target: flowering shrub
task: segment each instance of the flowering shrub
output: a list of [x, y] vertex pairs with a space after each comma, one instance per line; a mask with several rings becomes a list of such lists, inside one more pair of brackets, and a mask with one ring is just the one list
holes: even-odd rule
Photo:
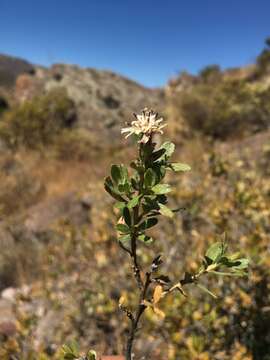
[[154, 313], [161, 317], [166, 316], [159, 308], [159, 302], [173, 292], [178, 291], [184, 296], [188, 296], [185, 287], [192, 283], [211, 296], [216, 297], [210, 290], [202, 285], [200, 278], [210, 273], [221, 276], [243, 276], [247, 274], [248, 260], [240, 257], [238, 253], [230, 255], [227, 252], [227, 246], [225, 240], [212, 244], [206, 252], [201, 265], [195, 273], [187, 272], [175, 282], [171, 280], [169, 275], [162, 272], [163, 258], [161, 254], [157, 254], [147, 268], [144, 270], [137, 252], [139, 246], [151, 244], [154, 240], [147, 231], [157, 225], [160, 216], [171, 218], [181, 209], [169, 209], [167, 195], [172, 191], [171, 186], [163, 182], [167, 171], [180, 172], [188, 172], [190, 168], [188, 164], [172, 162], [171, 157], [176, 146], [168, 141], [158, 147], [154, 139], [155, 133], [163, 133], [164, 126], [162, 118], [158, 118], [158, 114], [145, 108], [140, 115], [135, 114], [136, 120], [132, 122], [130, 127], [124, 128], [121, 132], [135, 136], [138, 144], [138, 152], [136, 160], [132, 161], [130, 165], [130, 172], [125, 165], [111, 165], [111, 175], [105, 179], [105, 189], [116, 201], [115, 206], [119, 212], [118, 221], [116, 225], [119, 246], [128, 254], [132, 267], [138, 295], [136, 308], [131, 308], [124, 297], [120, 297], [119, 304], [120, 308], [130, 321], [130, 327], [126, 347], [126, 359], [131, 360], [133, 356], [133, 344], [138, 331], [141, 318], [147, 308], [152, 309]]

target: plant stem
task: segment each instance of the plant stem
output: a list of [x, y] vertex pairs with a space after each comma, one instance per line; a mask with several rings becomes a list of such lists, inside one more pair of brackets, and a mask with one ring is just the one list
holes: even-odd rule
[[131, 322], [131, 324], [129, 336], [127, 341], [126, 356], [126, 360], [132, 360], [132, 352], [135, 336], [135, 335], [137, 331], [140, 318], [143, 313], [145, 309], [145, 307], [143, 304], [139, 304], [137, 310], [135, 319]]
[[[133, 267], [134, 275], [138, 285], [139, 289], [141, 289], [143, 285], [141, 277], [141, 273], [137, 258], [137, 232], [138, 231], [134, 230], [131, 236], [131, 253], [130, 253], [133, 263]], [[138, 205], [134, 208], [133, 217], [133, 225], [136, 225], [138, 221], [139, 213], [139, 207]]]
[[146, 278], [144, 282], [140, 292], [139, 301], [137, 307], [135, 318], [130, 319], [131, 323], [128, 340], [127, 339], [126, 356], [126, 360], [132, 360], [132, 351], [136, 333], [137, 332], [140, 319], [146, 308], [144, 304], [144, 300], [145, 300], [148, 288], [151, 282], [151, 272], [147, 272], [149, 273], [146, 273]]
[[[135, 317], [131, 318], [131, 323], [127, 342], [126, 351], [126, 360], [132, 360], [132, 350], [135, 337], [135, 334], [137, 330], [139, 321], [142, 314], [144, 310], [144, 305], [142, 309], [141, 303], [143, 290], [143, 282], [141, 277], [141, 273], [137, 259], [137, 233], [135, 229], [131, 237], [131, 252], [130, 254], [133, 262], [133, 266], [134, 276], [136, 280], [140, 293], [139, 297], [139, 301], [136, 312]], [[133, 225], [137, 224], [139, 212], [139, 206], [135, 206], [133, 214]]]
[[[136, 333], [137, 332], [140, 319], [146, 308], [144, 302], [147, 292], [149, 286], [151, 282], [151, 272], [146, 273], [145, 278], [143, 282], [140, 266], [138, 262], [137, 255], [137, 239], [138, 235], [135, 227], [138, 223], [140, 218], [140, 200], [139, 203], [134, 209], [133, 212], [133, 220], [132, 218], [133, 226], [133, 232], [131, 235], [131, 244], [130, 255], [132, 259], [133, 265], [134, 276], [136, 280], [139, 291], [139, 299], [135, 313], [135, 315], [129, 318], [131, 322], [126, 348], [126, 360], [132, 360], [132, 351]], [[139, 191], [138, 193], [139, 195], [143, 192], [144, 175], [142, 172], [140, 175]], [[142, 162], [141, 154], [142, 150], [142, 144], [140, 144], [139, 149], [139, 157]]]

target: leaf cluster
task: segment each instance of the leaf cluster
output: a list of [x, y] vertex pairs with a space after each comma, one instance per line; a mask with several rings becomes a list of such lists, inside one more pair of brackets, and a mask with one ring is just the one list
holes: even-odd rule
[[198, 286], [201, 290], [215, 298], [217, 298], [217, 296], [198, 281], [200, 277], [205, 274], [213, 274], [219, 276], [234, 276], [239, 277], [246, 276], [248, 273], [249, 260], [240, 256], [240, 253], [228, 254], [227, 251], [227, 245], [225, 241], [221, 241], [213, 244], [208, 248], [204, 256], [203, 262], [197, 274], [193, 275], [189, 273], [185, 273], [185, 278], [179, 283], [183, 285], [193, 283]]
[[[243, 276], [247, 275], [247, 271], [249, 262], [249, 259], [240, 257], [240, 253], [235, 253], [231, 255], [227, 254], [227, 244], [224, 242], [216, 242], [209, 247], [205, 254], [203, 266], [204, 270], [208, 272], [211, 272], [217, 275], [238, 276]], [[223, 271], [226, 270], [226, 272]]]
[[93, 350], [89, 350], [86, 355], [80, 355], [79, 350], [78, 344], [76, 342], [72, 342], [71, 344], [65, 345], [62, 346], [63, 359], [66, 360], [95, 360], [97, 359], [97, 355], [95, 351]]
[[121, 242], [130, 241], [132, 236], [136, 234], [138, 240], [148, 243], [152, 242], [152, 238], [146, 235], [145, 231], [155, 226], [158, 222], [158, 217], [162, 215], [173, 218], [175, 210], [171, 210], [167, 205], [167, 194], [172, 191], [171, 186], [163, 182], [167, 170], [178, 172], [190, 171], [190, 167], [187, 164], [171, 162], [170, 159], [175, 149], [175, 145], [171, 142], [165, 142], [156, 151], [155, 146], [152, 142], [140, 145], [138, 158], [130, 164], [131, 168], [130, 173], [124, 165], [112, 165], [111, 170], [111, 175], [105, 179], [105, 189], [117, 202], [114, 206], [120, 210], [120, 220], [116, 226], [116, 230], [120, 233], [119, 240]]

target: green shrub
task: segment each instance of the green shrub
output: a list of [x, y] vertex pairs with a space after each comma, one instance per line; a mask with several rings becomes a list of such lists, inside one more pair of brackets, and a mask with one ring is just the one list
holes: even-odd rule
[[[119, 246], [128, 256], [135, 282], [131, 292], [137, 294], [137, 303], [134, 307], [125, 295], [119, 298], [119, 307], [129, 321], [129, 334], [126, 341], [125, 354], [125, 360], [132, 360], [134, 342], [141, 327], [141, 319], [149, 310], [162, 319], [165, 317], [165, 313], [159, 308], [161, 300], [175, 292], [187, 297], [186, 289], [189, 284], [196, 287], [216, 299], [217, 295], [213, 293], [203, 284], [202, 279], [210, 274], [216, 276], [247, 276], [248, 259], [239, 257], [239, 253], [228, 255], [226, 242], [226, 237], [221, 241], [213, 243], [206, 252], [204, 259], [196, 272], [185, 271], [182, 279], [178, 275], [176, 281], [172, 280], [171, 275], [162, 270], [163, 259], [167, 258], [158, 252], [153, 256], [152, 261], [145, 266], [143, 259], [147, 252], [140, 247], [143, 243], [148, 249], [154, 241], [149, 229], [156, 226], [162, 216], [172, 219], [181, 208], [173, 209], [169, 207], [167, 195], [172, 191], [171, 185], [163, 182], [167, 171], [185, 173], [191, 169], [188, 164], [172, 162], [171, 158], [175, 150], [175, 145], [169, 141], [164, 142], [159, 148], [153, 139], [156, 133], [162, 134], [165, 124], [161, 124], [163, 120], [152, 110], [145, 109], [139, 114], [135, 114], [136, 120], [129, 126], [121, 130], [122, 135], [127, 133], [126, 137], [135, 136], [138, 142], [136, 160], [132, 161], [129, 169], [123, 164], [111, 166], [110, 176], [106, 177], [104, 184], [105, 189], [112, 198], [117, 201], [114, 206], [119, 211], [118, 218], [115, 228], [117, 232]], [[203, 352], [203, 346], [198, 345], [198, 352]], [[175, 268], [179, 267], [179, 263], [175, 263]]]
[[266, 128], [269, 122], [270, 114], [269, 98], [270, 96], [270, 88], [264, 88], [249, 84], [242, 80], [224, 80], [214, 86], [209, 84], [198, 84], [190, 90], [181, 94], [180, 103], [178, 102], [184, 117], [187, 121], [190, 127], [200, 131], [207, 135], [220, 138], [225, 138], [232, 135], [239, 135], [239, 133], [250, 131], [256, 131]]
[[200, 71], [199, 75], [203, 82], [208, 83], [214, 83], [221, 80], [221, 76], [222, 76], [221, 70], [219, 66], [220, 65], [209, 65], [205, 67]]
[[257, 75], [260, 76], [264, 75], [266, 73], [270, 70], [270, 38], [267, 38], [265, 41], [265, 47], [257, 58]]
[[16, 148], [19, 146], [24, 146], [28, 148], [35, 148], [52, 143], [56, 135], [60, 133], [63, 128], [70, 127], [75, 119], [75, 109], [73, 101], [69, 99], [64, 89], [56, 89], [46, 94], [35, 97], [31, 100], [25, 102], [6, 112], [3, 116], [0, 126], [0, 137], [7, 143], [9, 147]]

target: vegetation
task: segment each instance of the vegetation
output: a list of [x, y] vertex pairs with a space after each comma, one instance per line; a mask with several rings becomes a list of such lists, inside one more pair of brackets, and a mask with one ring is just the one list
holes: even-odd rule
[[270, 68], [270, 38], [267, 38], [265, 41], [265, 47], [257, 58], [257, 70], [256, 74], [260, 76], [261, 76], [269, 72]]
[[182, 72], [179, 76], [170, 83], [167, 94], [168, 114], [174, 118], [174, 130], [182, 132], [188, 130], [188, 132], [194, 134], [194, 130], [215, 139], [239, 138], [245, 135], [264, 130], [269, 128], [270, 111], [269, 104], [270, 89], [268, 77], [269, 73], [270, 56], [269, 39], [265, 40], [265, 47], [260, 55], [258, 56], [256, 65], [243, 68], [235, 68], [222, 71], [218, 65], [209, 65], [202, 69], [197, 76], [190, 75]]
[[179, 97], [179, 102], [174, 105], [180, 107], [180, 110], [191, 128], [213, 137], [224, 139], [229, 136], [238, 136], [247, 132], [253, 132], [267, 128], [269, 126], [270, 110], [268, 98], [270, 98], [270, 88], [265, 87], [258, 85], [253, 85], [243, 80], [229, 80], [224, 79], [214, 84], [200, 83], [196, 85], [190, 90], [183, 92]]
[[[138, 356], [157, 359], [211, 360], [220, 358], [224, 360], [265, 360], [270, 356], [269, 327], [270, 316], [269, 307], [270, 259], [268, 250], [269, 240], [269, 177], [265, 173], [267, 166], [269, 136], [258, 134], [248, 142], [228, 143], [226, 147], [209, 148], [204, 138], [201, 145], [188, 139], [184, 146], [176, 148], [174, 155], [188, 160], [194, 170], [183, 176], [171, 171], [167, 173], [168, 181], [174, 185], [169, 205], [174, 209], [180, 206], [186, 210], [177, 212], [172, 219], [160, 217], [160, 225], [150, 229], [151, 237], [160, 239], [146, 248], [141, 242], [137, 252], [144, 266], [151, 263], [157, 252], [166, 254], [163, 270], [171, 274], [170, 278], [177, 281], [180, 273], [198, 271], [199, 260], [209, 246], [217, 241], [215, 234], [219, 234], [226, 230], [230, 237], [230, 246], [234, 252], [240, 248], [250, 255], [252, 270], [248, 279], [235, 279], [231, 281], [224, 276], [212, 281], [212, 276], [202, 278], [203, 284], [217, 295], [217, 300], [204, 293], [191, 284], [188, 290], [189, 296], [184, 298], [179, 291], [158, 303], [159, 309], [167, 315], [164, 320], [149, 308], [144, 312], [137, 341], [134, 349]], [[123, 252], [118, 251], [116, 236], [112, 230], [112, 206], [102, 188], [100, 176], [91, 179], [90, 174], [101, 168], [105, 170], [107, 162], [101, 158], [99, 162], [83, 168], [80, 174], [88, 184], [93, 204], [90, 224], [75, 226], [69, 218], [41, 235], [39, 264], [35, 272], [30, 266], [30, 274], [34, 275], [29, 293], [18, 294], [16, 301], [18, 332], [10, 337], [1, 336], [0, 358], [9, 359], [11, 355], [23, 360], [63, 359], [59, 345], [77, 340], [83, 354], [93, 347], [100, 354], [121, 354], [122, 346], [120, 339], [126, 335], [127, 322], [119, 311], [118, 299], [123, 296], [129, 306], [136, 306], [137, 299], [132, 278], [128, 275], [130, 268]], [[31, 262], [38, 257], [33, 254], [24, 237], [19, 257]], [[45, 338], [36, 336], [46, 322], [48, 327]], [[125, 148], [121, 161], [126, 161], [128, 152]], [[68, 169], [71, 178], [73, 168], [66, 162]], [[51, 321], [51, 311], [58, 325]], [[79, 191], [85, 191], [85, 187], [77, 187]], [[21, 236], [17, 235], [18, 246]], [[51, 185], [46, 177], [46, 185]]]
[[[198, 77], [185, 74], [185, 82], [177, 79], [168, 90], [167, 101], [171, 107], [168, 112], [168, 130], [185, 128], [181, 133], [172, 130], [170, 134], [177, 143], [177, 148], [170, 143], [169, 148], [176, 150], [167, 161], [174, 164], [177, 158], [183, 159], [192, 166], [192, 171], [185, 173], [166, 169], [166, 175], [158, 185], [163, 185], [163, 181], [171, 185], [167, 203], [156, 205], [154, 218], [158, 219], [158, 225], [142, 230], [146, 239], [151, 238], [152, 242], [137, 241], [137, 258], [143, 283], [156, 258], [163, 261], [151, 275], [152, 281], [148, 288], [145, 306], [133, 344], [133, 351], [138, 358], [161, 360], [269, 360], [270, 352], [270, 264], [269, 241], [270, 196], [269, 165], [270, 160], [269, 101], [268, 71], [254, 77], [258, 64], [254, 67], [220, 72], [214, 65], [202, 70]], [[141, 190], [128, 186], [132, 193], [126, 197], [125, 187], [138, 172], [134, 167], [128, 169], [127, 181], [111, 177], [110, 186], [127, 200], [115, 206], [115, 200], [103, 191], [103, 177], [111, 163], [128, 163], [133, 157], [132, 142], [116, 149], [110, 144], [111, 137], [100, 136], [100, 149], [95, 148], [98, 131], [93, 134], [64, 123], [45, 143], [42, 136], [36, 136], [37, 142], [28, 147], [28, 136], [15, 137], [20, 140], [7, 143], [14, 151], [2, 147], [3, 135], [1, 139], [0, 246], [0, 287], [8, 292], [0, 298], [0, 359], [37, 360], [92, 359], [101, 354], [123, 354], [125, 350], [123, 339], [127, 339], [132, 321], [126, 314], [125, 309], [136, 315], [140, 292], [130, 266], [131, 235], [120, 233], [124, 229], [134, 235], [135, 227], [129, 226], [125, 219], [128, 213], [133, 220], [134, 209], [126, 206]], [[229, 243], [233, 253], [241, 249], [249, 256], [250, 270], [248, 278], [233, 278], [210, 272], [199, 277], [198, 282], [184, 285], [185, 273], [193, 275], [199, 274], [209, 248], [224, 249], [224, 232], [229, 235]], [[9, 106], [1, 115], [1, 129], [9, 128], [3, 124], [7, 115], [23, 106], [13, 107], [13, 102], [8, 100]], [[154, 153], [164, 148], [158, 136], [152, 142], [156, 142]], [[168, 294], [167, 290], [179, 282], [186, 296], [178, 289]], [[161, 216], [161, 205], [165, 206], [165, 213], [172, 215], [169, 209], [180, 209], [171, 216]], [[140, 194], [140, 212], [147, 198], [150, 194]], [[199, 288], [198, 283], [210, 290], [217, 298]], [[123, 166], [113, 166], [114, 173], [127, 168]], [[42, 95], [28, 102], [32, 104], [47, 95]], [[162, 297], [155, 304], [154, 297], [161, 293]], [[71, 193], [77, 201], [68, 202]], [[114, 232], [114, 223], [122, 226]], [[137, 147], [149, 148], [145, 142]], [[11, 309], [6, 309], [10, 297]], [[140, 152], [136, 161], [142, 161]], [[189, 105], [182, 111], [186, 100]]]
[[0, 130], [0, 136], [7, 144], [10, 148], [17, 148], [21, 146], [32, 149], [52, 143], [56, 136], [61, 132], [63, 128], [67, 128], [71, 126], [75, 119], [75, 111], [74, 104], [68, 97], [64, 89], [56, 89], [44, 95], [38, 96], [15, 107], [4, 113], [1, 119]]
[[7, 110], [9, 106], [7, 101], [4, 96], [1, 96], [0, 94], [0, 117], [2, 113]]
[[87, 132], [83, 130], [77, 129], [66, 129], [60, 133], [55, 140], [54, 145], [54, 149], [56, 156], [59, 160], [67, 161], [71, 160], [80, 161], [85, 161], [91, 159], [91, 154], [92, 140], [91, 135]]
[[138, 158], [130, 164], [133, 171], [131, 175], [124, 165], [111, 165], [111, 176], [105, 179], [105, 190], [117, 201], [116, 206], [119, 210], [119, 219], [116, 228], [119, 233], [118, 241], [120, 246], [129, 256], [137, 286], [138, 300], [134, 310], [130, 309], [123, 296], [119, 301], [119, 307], [123, 311], [130, 321], [130, 328], [126, 348], [126, 360], [131, 360], [133, 356], [133, 342], [138, 331], [141, 318], [146, 309], [151, 308], [160, 318], [166, 315], [157, 307], [160, 301], [175, 291], [179, 291], [183, 296], [187, 296], [183, 287], [189, 284], [194, 284], [211, 296], [216, 297], [211, 291], [204, 287], [200, 280], [203, 275], [210, 274], [229, 276], [245, 276], [249, 260], [239, 257], [239, 253], [231, 255], [227, 255], [227, 246], [225, 242], [219, 242], [212, 244], [205, 254], [202, 264], [197, 273], [190, 273], [186, 271], [184, 277], [173, 283], [168, 275], [160, 271], [163, 260], [160, 254], [156, 255], [147, 270], [143, 271], [138, 256], [138, 250], [139, 242], [149, 244], [154, 241], [146, 232], [158, 223], [158, 217], [162, 215], [171, 219], [179, 209], [171, 210], [167, 205], [167, 194], [172, 191], [170, 185], [162, 183], [167, 171], [184, 172], [191, 170], [187, 164], [170, 162], [170, 158], [174, 151], [174, 143], [166, 142], [157, 149], [153, 139], [153, 133], [162, 132], [161, 119], [157, 119], [157, 114], [146, 109], [140, 115], [136, 115], [137, 120], [132, 123], [132, 127], [122, 130], [138, 136]]
[[199, 72], [199, 75], [204, 82], [207, 83], [214, 83], [221, 80], [221, 79], [222, 74], [219, 65], [209, 65], [205, 67]]

